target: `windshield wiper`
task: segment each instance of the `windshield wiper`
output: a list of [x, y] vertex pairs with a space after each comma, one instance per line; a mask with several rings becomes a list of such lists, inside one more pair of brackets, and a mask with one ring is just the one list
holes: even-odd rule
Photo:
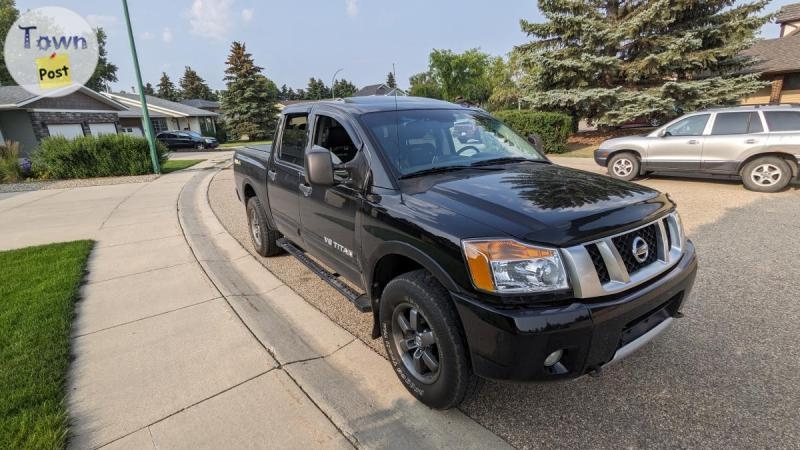
[[473, 165], [453, 165], [451, 166], [446, 166], [430, 168], [404, 174], [397, 177], [400, 179], [405, 179], [429, 174], [442, 173], [447, 172], [467, 169], [490, 170], [502, 170], [497, 168], [483, 167], [477, 167]]
[[523, 162], [548, 163], [548, 161], [544, 160], [536, 160], [523, 157], [503, 157], [499, 158], [496, 158], [485, 160], [478, 161], [471, 164], [470, 167], [477, 167], [497, 164], [501, 164], [513, 162]]

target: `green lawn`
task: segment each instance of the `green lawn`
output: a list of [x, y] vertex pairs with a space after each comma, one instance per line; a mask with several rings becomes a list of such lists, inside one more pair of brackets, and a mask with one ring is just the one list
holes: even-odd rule
[[199, 163], [205, 161], [205, 159], [178, 159], [172, 160], [172, 159], [166, 161], [161, 167], [162, 174], [166, 174], [172, 172], [184, 169], [190, 167]]
[[65, 400], [65, 380], [69, 358], [69, 337], [73, 308], [84, 273], [87, 260], [93, 245], [93, 241], [76, 241], [0, 252], [0, 448], [64, 448], [68, 427]]
[[239, 147], [253, 145], [259, 145], [270, 144], [273, 142], [270, 140], [265, 140], [261, 141], [241, 141], [229, 142], [221, 144], [218, 148], [226, 149]]

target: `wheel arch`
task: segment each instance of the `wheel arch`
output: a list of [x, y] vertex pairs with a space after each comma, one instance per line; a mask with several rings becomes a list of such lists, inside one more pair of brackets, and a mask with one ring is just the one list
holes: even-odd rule
[[797, 159], [794, 155], [784, 152], [775, 151], [771, 152], [767, 152], [751, 155], [739, 163], [736, 172], [737, 174], [741, 175], [744, 168], [747, 164], [759, 158], [771, 156], [780, 158], [787, 162], [792, 173], [792, 178], [798, 177], [800, 170]]
[[446, 271], [432, 258], [410, 244], [402, 242], [386, 242], [375, 252], [372, 258], [371, 270], [366, 281], [367, 294], [371, 299], [374, 323], [372, 337], [376, 338], [380, 336], [379, 319], [380, 298], [383, 290], [390, 281], [400, 275], [416, 270], [423, 269], [429, 272], [447, 291], [460, 291], [458, 285]]
[[606, 167], [608, 167], [610, 162], [613, 157], [622, 153], [630, 153], [635, 156], [639, 163], [639, 175], [643, 175], [645, 173], [644, 168], [643, 157], [640, 150], [638, 150], [631, 148], [620, 148], [622, 149], [614, 150], [610, 151], [607, 157], [606, 162]]

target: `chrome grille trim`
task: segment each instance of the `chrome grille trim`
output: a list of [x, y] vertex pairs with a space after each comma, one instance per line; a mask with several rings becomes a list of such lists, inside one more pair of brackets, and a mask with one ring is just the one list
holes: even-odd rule
[[[602, 239], [588, 242], [561, 250], [564, 261], [577, 298], [598, 297], [618, 293], [643, 283], [671, 268], [679, 261], [685, 246], [685, 239], [679, 217], [674, 212], [666, 216], [666, 225], [663, 217], [632, 230], [606, 237]], [[653, 225], [657, 227], [657, 248], [649, 251], [657, 251], [657, 259], [652, 263], [639, 269], [633, 273], [629, 273], [613, 241], [613, 238], [630, 234]], [[600, 252], [610, 277], [608, 283], [601, 283], [592, 259], [585, 246], [595, 244]]]

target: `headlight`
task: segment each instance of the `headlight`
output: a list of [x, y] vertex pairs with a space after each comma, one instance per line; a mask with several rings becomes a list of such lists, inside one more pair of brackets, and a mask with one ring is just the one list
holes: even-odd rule
[[569, 288], [567, 278], [558, 250], [527, 245], [513, 240], [464, 240], [462, 244], [473, 284], [480, 290], [493, 293], [530, 293], [560, 290]]

